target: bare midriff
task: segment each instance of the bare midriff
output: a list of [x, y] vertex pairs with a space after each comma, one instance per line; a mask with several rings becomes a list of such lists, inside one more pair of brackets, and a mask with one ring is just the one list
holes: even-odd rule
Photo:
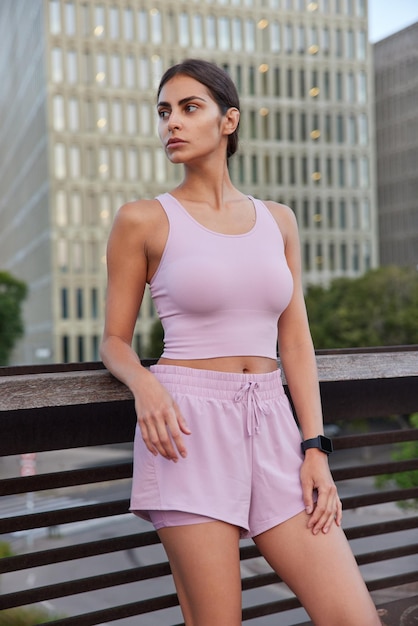
[[278, 366], [276, 360], [267, 357], [251, 356], [229, 356], [227, 357], [222, 357], [203, 359], [191, 359], [184, 360], [170, 359], [163, 357], [159, 359], [158, 364], [163, 365], [169, 365], [226, 372], [255, 374], [268, 373], [277, 370]]

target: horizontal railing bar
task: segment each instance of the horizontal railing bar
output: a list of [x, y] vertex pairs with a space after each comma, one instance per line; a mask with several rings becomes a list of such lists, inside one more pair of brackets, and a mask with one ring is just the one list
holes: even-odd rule
[[389, 521], [385, 521], [376, 523], [352, 527], [343, 529], [349, 540], [360, 539], [368, 537], [405, 531], [418, 528], [418, 517], [408, 517]]
[[[5, 496], [42, 491], [46, 490], [70, 487], [131, 478], [132, 474], [132, 461], [110, 465], [100, 465], [82, 469], [65, 471], [26, 477], [17, 477], [0, 480], [1, 494]], [[418, 459], [403, 461], [391, 461], [384, 463], [368, 465], [350, 466], [332, 469], [333, 476], [335, 481], [385, 474], [389, 474], [418, 469]]]
[[1, 609], [8, 609], [25, 605], [37, 603], [45, 601], [89, 592], [116, 586], [138, 582], [152, 578], [157, 578], [170, 575], [171, 571], [168, 562], [166, 562], [122, 570], [79, 579], [49, 585], [1, 595], [0, 603]]
[[[376, 433], [364, 433], [360, 435], [348, 435], [334, 438], [333, 442], [335, 450], [339, 450], [374, 446], [418, 440], [418, 429], [411, 429], [403, 429], [388, 431], [384, 431]], [[417, 399], [417, 408], [418, 406], [418, 397]]]
[[48, 622], [48, 626], [95, 626], [106, 622], [149, 613], [178, 606], [178, 599], [176, 593], [163, 596], [158, 596], [154, 598], [139, 601], [132, 603], [126, 604], [72, 617], [68, 617]]
[[376, 591], [382, 589], [390, 589], [390, 588], [413, 583], [418, 582], [418, 571], [413, 571], [383, 578], [376, 579], [371, 581], [366, 581], [366, 584], [370, 592], [371, 591]]
[[15, 477], [1, 480], [0, 484], [2, 496], [12, 495], [69, 487], [123, 479], [132, 477], [132, 461], [117, 463], [110, 465], [97, 465], [82, 469], [70, 470], [59, 472], [55, 472], [25, 477]]
[[332, 474], [335, 481], [339, 481], [371, 476], [376, 476], [384, 474], [392, 474], [407, 471], [412, 471], [418, 469], [418, 459], [412, 459], [414, 460], [400, 461], [395, 461], [383, 463], [367, 465], [350, 466], [339, 468], [332, 468]]
[[418, 553], [418, 543], [381, 550], [360, 554], [356, 554], [355, 557], [358, 565], [363, 565], [387, 560], [391, 560], [413, 555]]
[[0, 534], [59, 525], [63, 524], [119, 515], [128, 514], [129, 510], [129, 500], [125, 499], [123, 500], [113, 501], [97, 504], [93, 504], [63, 509], [56, 511], [52, 511], [36, 513], [0, 519]]
[[160, 542], [156, 531], [148, 531], [129, 535], [68, 546], [7, 557], [0, 559], [0, 574], [31, 568], [44, 566], [62, 562], [106, 554], [119, 551], [130, 550], [147, 546], [154, 545]]
[[342, 498], [343, 508], [347, 510], [348, 509], [359, 508], [379, 504], [406, 500], [418, 498], [418, 487], [413, 487], [415, 488], [402, 489], [359, 495]]
[[[168, 562], [155, 564], [69, 581], [23, 591], [3, 595], [0, 603], [3, 609], [11, 608], [34, 603], [111, 587], [170, 575], [171, 571]], [[360, 565], [409, 556], [418, 552], [418, 543], [354, 556]], [[271, 572], [243, 578], [242, 587], [244, 591], [282, 582], [275, 572]]]

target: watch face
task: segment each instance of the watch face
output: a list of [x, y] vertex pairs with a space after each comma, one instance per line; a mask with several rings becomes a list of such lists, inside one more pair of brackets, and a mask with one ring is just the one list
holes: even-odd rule
[[333, 452], [333, 447], [331, 439], [322, 435], [319, 436], [321, 447], [325, 452], [329, 454]]

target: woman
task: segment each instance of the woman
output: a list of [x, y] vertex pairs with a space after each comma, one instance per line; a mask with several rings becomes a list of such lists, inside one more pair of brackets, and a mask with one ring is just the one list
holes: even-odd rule
[[[270, 201], [265, 203], [242, 194], [230, 181], [226, 160], [238, 149], [239, 99], [233, 83], [223, 70], [203, 60], [188, 60], [167, 70], [158, 89], [159, 136], [170, 161], [184, 165], [184, 181], [169, 194], [126, 204], [118, 212], [108, 243], [108, 285], [105, 328], [101, 352], [106, 367], [132, 390], [138, 419], [131, 510], [153, 522], [168, 555], [186, 626], [235, 626], [241, 623], [239, 537], [252, 537], [269, 564], [299, 597], [316, 626], [377, 626], [380, 622], [341, 528], [341, 504], [329, 470], [323, 427], [315, 359], [303, 298], [298, 234], [294, 215], [288, 207]], [[165, 349], [157, 364], [149, 371], [142, 366], [130, 343], [147, 281], [165, 330]], [[276, 355], [276, 342], [305, 443], [302, 452], [300, 434], [283, 391]]]

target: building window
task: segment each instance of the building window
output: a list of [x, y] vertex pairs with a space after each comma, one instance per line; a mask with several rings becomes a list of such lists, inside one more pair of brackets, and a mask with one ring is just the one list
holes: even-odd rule
[[93, 32], [95, 37], [100, 39], [104, 37], [105, 31], [105, 8], [101, 5], [99, 5], [94, 8], [94, 28]]
[[348, 140], [350, 144], [351, 145], [355, 145], [357, 142], [357, 123], [356, 119], [354, 115], [351, 115], [348, 119]]
[[71, 222], [74, 226], [78, 226], [82, 225], [83, 221], [82, 204], [81, 197], [79, 192], [73, 192], [71, 195]]
[[121, 83], [121, 58], [119, 54], [115, 53], [111, 55], [110, 63], [111, 75], [110, 80], [111, 78], [111, 85], [114, 87], [120, 87]]
[[347, 76], [347, 96], [348, 102], [353, 103], [355, 100], [355, 85], [354, 76], [352, 72], [350, 72]]
[[192, 38], [193, 38], [193, 47], [199, 49], [203, 47], [203, 22], [201, 14], [195, 14], [193, 17]]
[[123, 14], [124, 20], [124, 36], [125, 40], [132, 41], [134, 38], [134, 26], [133, 11], [131, 7], [126, 7]]
[[125, 86], [128, 88], [135, 88], [135, 58], [131, 55], [125, 56]]
[[343, 77], [341, 72], [337, 72], [336, 77], [336, 100], [338, 101], [342, 101], [343, 99]]
[[69, 161], [70, 177], [74, 179], [78, 179], [81, 175], [81, 164], [80, 147], [77, 145], [71, 145], [69, 152]]
[[61, 319], [68, 319], [69, 317], [69, 310], [68, 293], [68, 289], [65, 287], [61, 289]]
[[114, 40], [119, 39], [120, 35], [119, 12], [119, 8], [115, 6], [109, 8], [109, 30], [110, 38]]
[[230, 37], [230, 25], [229, 18], [223, 16], [219, 18], [218, 23], [219, 49], [224, 51], [229, 50], [231, 46]]
[[138, 17], [137, 21], [138, 27], [138, 39], [140, 43], [146, 43], [148, 40], [148, 12], [144, 9], [138, 10]]
[[84, 298], [83, 289], [77, 287], [76, 292], [76, 316], [79, 320], [83, 319], [84, 315]]
[[62, 51], [59, 47], [54, 47], [51, 52], [51, 77], [53, 82], [58, 83], [63, 82], [63, 62]]
[[163, 149], [159, 147], [159, 148], [155, 149], [154, 155], [155, 163], [155, 174], [156, 182], [160, 183], [165, 182], [166, 178], [166, 173], [167, 161], [165, 153]]
[[359, 117], [359, 143], [362, 145], [367, 145], [369, 140], [368, 135], [368, 122], [367, 115], [362, 113]]
[[74, 272], [79, 273], [83, 271], [84, 267], [83, 248], [81, 242], [73, 242], [72, 249], [72, 267]]
[[56, 35], [61, 33], [61, 13], [60, 0], [50, 0], [49, 5], [49, 16], [50, 34]]
[[150, 70], [148, 57], [142, 55], [139, 60], [138, 76], [138, 80], [139, 88], [144, 90], [149, 88], [150, 84]]
[[358, 102], [363, 104], [366, 103], [367, 99], [367, 82], [366, 75], [364, 71], [360, 71], [358, 77]]
[[132, 181], [136, 180], [138, 176], [138, 152], [136, 148], [130, 147], [128, 151], [128, 162], [127, 166], [128, 172], [128, 179]]
[[70, 49], [67, 53], [67, 82], [70, 84], [75, 84], [78, 80], [77, 56], [76, 52]]
[[142, 102], [140, 106], [140, 125], [141, 133], [145, 136], [150, 136], [152, 128], [151, 121], [151, 110], [150, 106], [148, 102]]
[[216, 48], [216, 25], [215, 16], [209, 15], [206, 19], [206, 44], [207, 48], [212, 49]]
[[338, 160], [338, 181], [339, 187], [345, 187], [345, 162], [344, 160], [341, 156]]
[[359, 33], [358, 31], [357, 53], [357, 58], [360, 60], [365, 60], [366, 58], [367, 42], [367, 36], [365, 31], [360, 31]]
[[252, 155], [251, 158], [251, 181], [254, 185], [258, 183], [258, 160], [256, 155]]
[[185, 12], [181, 12], [178, 17], [178, 42], [181, 47], [186, 47], [190, 46], [189, 27], [189, 15]]
[[55, 95], [52, 102], [53, 120], [53, 126], [54, 130], [59, 131], [63, 131], [65, 127], [64, 101], [63, 95]]
[[58, 190], [56, 193], [55, 209], [56, 217], [56, 222], [59, 227], [63, 227], [67, 226], [68, 222], [67, 208], [66, 197], [66, 193], [62, 190]]
[[281, 48], [281, 42], [280, 25], [278, 21], [273, 21], [270, 27], [270, 46], [271, 52], [276, 52], [274, 53], [280, 52]]
[[54, 169], [55, 177], [60, 180], [65, 179], [67, 174], [66, 159], [66, 154], [65, 145], [61, 143], [57, 143], [54, 147]]
[[152, 179], [152, 159], [151, 150], [148, 148], [141, 148], [141, 177], [144, 182], [150, 182]]
[[254, 20], [248, 18], [245, 22], [245, 48], [247, 52], [254, 52], [255, 48], [255, 25]]
[[162, 43], [162, 23], [161, 14], [159, 10], [155, 8], [150, 10], [151, 20], [151, 33], [152, 43], [158, 45]]
[[113, 134], [122, 134], [122, 105], [120, 100], [113, 100], [111, 104], [111, 109], [112, 131]]
[[68, 242], [64, 239], [59, 239], [57, 242], [57, 257], [58, 267], [61, 272], [67, 272], [69, 268]]
[[285, 52], [289, 54], [293, 51], [293, 29], [292, 24], [286, 24], [285, 29]]
[[138, 130], [137, 125], [137, 107], [136, 102], [127, 102], [126, 117], [126, 129], [128, 134], [132, 135], [136, 135]]
[[343, 40], [342, 33], [341, 29], [337, 29], [335, 32], [335, 46], [336, 56], [340, 58], [343, 56]]
[[357, 188], [358, 186], [358, 168], [357, 159], [356, 157], [352, 156], [350, 160], [350, 184], [353, 189]]
[[291, 185], [295, 185], [296, 183], [296, 165], [295, 158], [294, 156], [290, 156], [288, 161], [289, 165], [289, 184]]
[[82, 336], [78, 336], [77, 339], [77, 358], [78, 362], [83, 362], [84, 360], [84, 337]]
[[273, 77], [273, 92], [274, 96], [280, 96], [281, 92], [280, 79], [280, 68], [276, 67], [274, 68]]
[[276, 159], [276, 183], [280, 185], [284, 184], [283, 183], [283, 157], [281, 156], [277, 156]]
[[340, 143], [344, 143], [345, 138], [344, 133], [344, 119], [343, 115], [339, 114], [341, 115], [337, 115], [336, 121], [337, 123], [337, 142]]
[[61, 339], [62, 343], [62, 361], [67, 364], [70, 360], [70, 351], [69, 338], [67, 335], [63, 335]]
[[287, 76], [287, 97], [289, 98], [293, 98], [293, 70], [290, 68], [288, 68], [286, 78]]
[[369, 185], [369, 163], [368, 158], [364, 156], [365, 157], [361, 157], [360, 162], [360, 186], [363, 188], [367, 188]]

